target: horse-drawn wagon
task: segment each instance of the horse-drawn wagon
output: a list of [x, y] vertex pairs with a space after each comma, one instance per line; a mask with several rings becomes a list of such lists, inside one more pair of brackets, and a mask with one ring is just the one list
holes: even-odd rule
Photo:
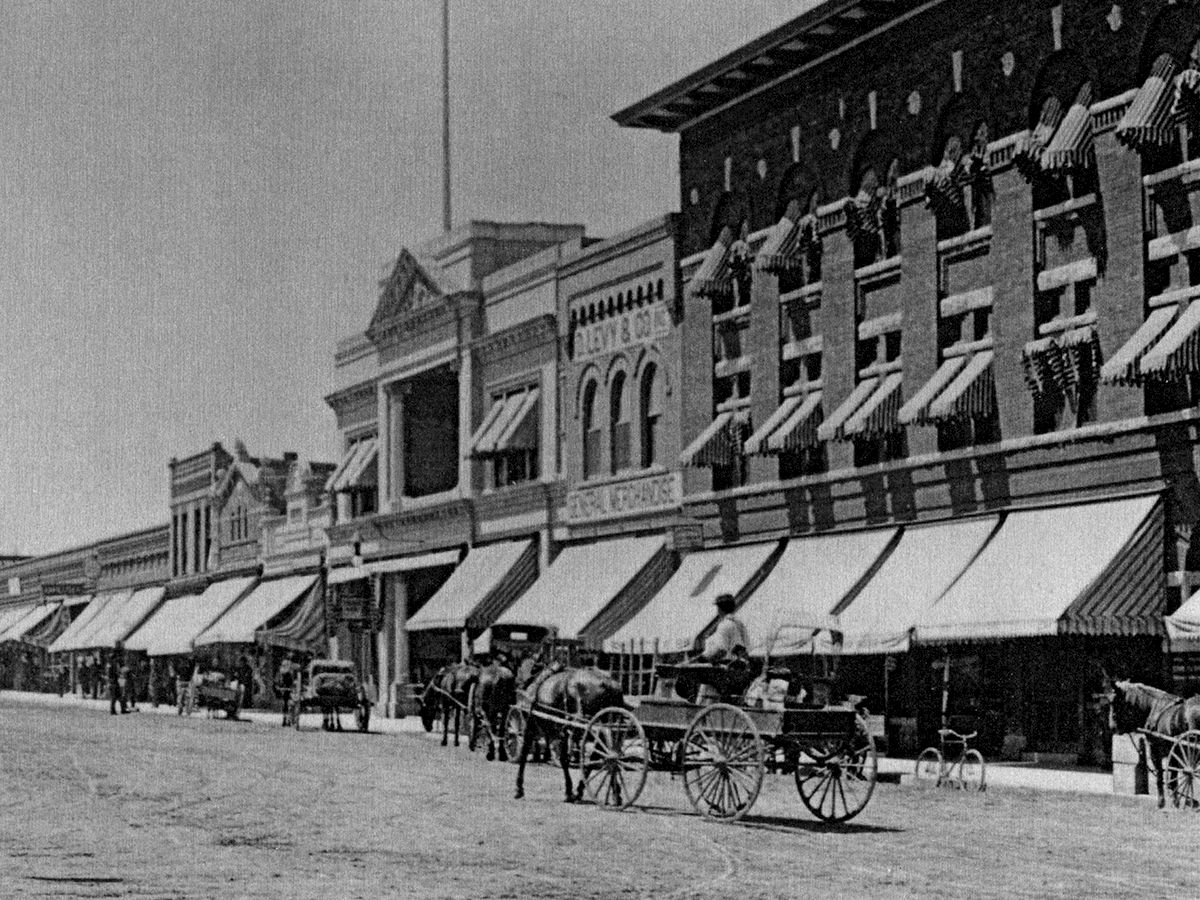
[[228, 718], [236, 719], [242, 704], [243, 688], [236, 680], [216, 671], [198, 672], [192, 679], [182, 679], [177, 682], [176, 696], [177, 700], [177, 715], [191, 715], [196, 709], [204, 709], [210, 714], [216, 711], [224, 711]]
[[298, 684], [291, 691], [288, 708], [288, 723], [299, 730], [301, 714], [317, 710], [323, 714], [323, 729], [342, 731], [340, 716], [342, 710], [353, 711], [356, 727], [361, 733], [368, 730], [371, 701], [367, 688], [359, 681], [354, 664], [348, 660], [312, 660], [304, 673], [297, 673]]

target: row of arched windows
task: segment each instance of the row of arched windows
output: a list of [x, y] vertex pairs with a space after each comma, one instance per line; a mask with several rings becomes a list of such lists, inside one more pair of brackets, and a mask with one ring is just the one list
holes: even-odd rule
[[647, 361], [635, 376], [629, 376], [622, 366], [612, 368], [605, 390], [596, 374], [588, 376], [581, 395], [579, 413], [583, 477], [587, 479], [635, 468], [647, 469], [658, 462], [661, 450], [660, 423], [662, 412], [662, 380], [656, 363]]

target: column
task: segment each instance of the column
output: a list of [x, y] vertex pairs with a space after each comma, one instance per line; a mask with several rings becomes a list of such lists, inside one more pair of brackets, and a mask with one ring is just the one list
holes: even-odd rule
[[[857, 288], [854, 273], [853, 246], [842, 227], [824, 236], [822, 299], [818, 319], [823, 337], [822, 370], [823, 394], [822, 404], [825, 416], [830, 416], [855, 388], [857, 382], [856, 361], [857, 329]], [[853, 466], [853, 442], [832, 440], [826, 444], [830, 471]]]
[[473, 431], [474, 413], [474, 396], [472, 356], [469, 344], [463, 341], [460, 345], [457, 379], [458, 395], [458, 444], [456, 451], [458, 458], [458, 489], [465, 497], [474, 494], [474, 486], [472, 476], [473, 463], [465, 451], [467, 443]]
[[378, 703], [384, 715], [391, 717], [395, 714], [394, 693], [390, 688], [392, 684], [389, 665], [389, 648], [391, 644], [394, 619], [394, 601], [384, 589], [384, 576], [372, 576], [373, 588], [376, 602], [383, 611], [382, 621], [380, 631], [375, 635], [377, 651], [377, 673], [376, 682], [379, 694]]
[[1033, 433], [1033, 398], [1025, 382], [1022, 364], [1022, 351], [1025, 343], [1034, 337], [1034, 297], [1032, 193], [1029, 186], [1015, 169], [1010, 167], [994, 176], [993, 236], [991, 254], [994, 258], [994, 295], [992, 330], [995, 354], [993, 368], [1001, 433], [1006, 441]]
[[393, 675], [398, 708], [397, 715], [405, 714], [409, 711], [402, 705], [406, 699], [410, 674], [409, 647], [407, 629], [407, 586], [403, 574], [392, 574], [385, 576], [394, 606], [393, 627]]
[[[901, 244], [903, 251], [901, 274], [904, 301], [902, 342], [903, 374], [903, 396], [907, 401], [933, 376], [938, 366], [938, 259], [935, 215], [922, 203], [911, 203], [904, 208], [901, 220]], [[912, 425], [907, 428], [908, 452], [911, 457], [937, 452], [937, 427]]]
[[[392, 463], [390, 415], [391, 411], [387, 387], [381, 383], [377, 388], [377, 470], [378, 474], [377, 507], [381, 513], [391, 512]], [[339, 521], [346, 521], [341, 518], [341, 512], [339, 506]]]
[[[746, 334], [750, 352], [753, 356], [751, 371], [751, 386], [752, 396], [751, 419], [752, 427], [757, 429], [776, 411], [780, 402], [780, 320], [778, 278], [763, 271], [755, 270], [752, 284], [750, 325]], [[755, 483], [777, 481], [779, 468], [777, 457], [755, 455], [749, 459], [748, 482]]]

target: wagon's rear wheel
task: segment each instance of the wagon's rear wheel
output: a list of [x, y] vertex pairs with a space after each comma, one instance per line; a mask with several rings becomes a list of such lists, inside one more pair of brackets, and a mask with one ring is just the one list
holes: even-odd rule
[[878, 763], [874, 740], [859, 717], [852, 734], [819, 740], [802, 748], [795, 774], [796, 785], [802, 802], [816, 816], [824, 821], [838, 823], [851, 819], [868, 804], [876, 783]]
[[681, 762], [685, 791], [693, 807], [707, 818], [728, 821], [738, 820], [752, 807], [760, 791], [765, 770], [765, 745], [753, 720], [742, 709], [726, 704], [714, 704], [702, 710], [689, 725], [682, 743]]
[[1196, 809], [1200, 804], [1200, 739], [1200, 731], [1189, 730], [1176, 739], [1166, 761], [1166, 786], [1171, 792], [1173, 802], [1175, 806]]
[[628, 710], [612, 707], [600, 711], [589, 721], [580, 746], [580, 777], [588, 797], [595, 803], [614, 809], [625, 809], [636, 801], [644, 786], [648, 767], [648, 749], [645, 733], [640, 723]]
[[526, 725], [526, 718], [524, 712], [516, 707], [511, 707], [506, 716], [504, 724], [503, 740], [505, 744], [505, 751], [510, 762], [517, 762], [523, 742]]

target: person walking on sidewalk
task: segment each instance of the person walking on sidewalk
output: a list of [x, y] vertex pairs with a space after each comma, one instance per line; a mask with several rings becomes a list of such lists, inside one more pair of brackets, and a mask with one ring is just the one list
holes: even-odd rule
[[121, 714], [127, 713], [126, 699], [124, 695], [123, 686], [125, 680], [123, 674], [123, 646], [118, 640], [109, 659], [107, 669], [107, 686], [110, 705], [110, 714], [116, 715], [119, 702]]

